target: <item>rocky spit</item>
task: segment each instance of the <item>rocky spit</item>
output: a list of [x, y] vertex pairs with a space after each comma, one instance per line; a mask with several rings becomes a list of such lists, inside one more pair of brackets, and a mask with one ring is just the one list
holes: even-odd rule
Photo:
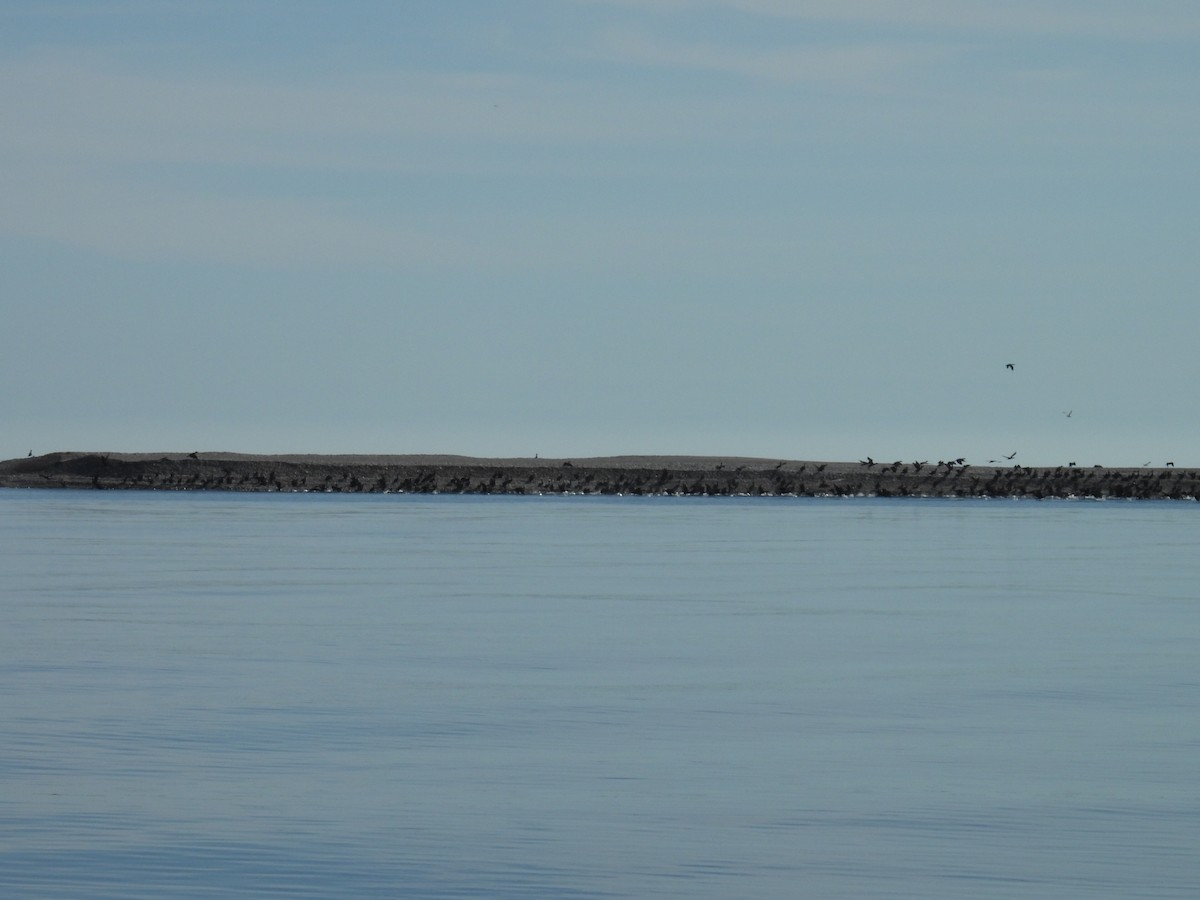
[[440, 455], [375, 456], [259, 455], [217, 452], [173, 453], [58, 452], [0, 462], [0, 488], [75, 488], [117, 490], [540, 495], [551, 494], [604, 495], [841, 497], [973, 497], [1161, 499], [1193, 500], [1200, 496], [1200, 471], [1184, 468], [1119, 468], [1067, 465], [1051, 467], [972, 465], [963, 460], [941, 460], [829, 462], [730, 457], [636, 456], [560, 459], [495, 459]]

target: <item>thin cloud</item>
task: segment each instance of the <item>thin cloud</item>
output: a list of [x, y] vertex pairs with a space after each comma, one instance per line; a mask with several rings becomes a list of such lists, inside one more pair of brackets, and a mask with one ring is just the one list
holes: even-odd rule
[[987, 2], [983, 0], [910, 0], [902, 3], [895, 0], [580, 0], [580, 2], [636, 9], [658, 13], [685, 13], [708, 9], [771, 18], [913, 29], [943, 33], [952, 32], [976, 36], [988, 34], [1141, 40], [1183, 40], [1200, 35], [1200, 12], [1190, 0], [1156, 0], [1135, 4], [1114, 0], [1079, 0], [1049, 4], [1042, 2]]
[[[49, 54], [0, 65], [0, 188], [5, 194], [0, 233], [63, 242], [130, 259], [193, 259], [230, 264], [432, 266], [476, 265], [492, 270], [542, 263], [547, 256], [586, 266], [603, 255], [604, 230], [572, 240], [551, 212], [527, 212], [520, 227], [515, 216], [499, 222], [481, 216], [469, 197], [446, 198], [436, 213], [404, 204], [403, 178], [424, 174], [578, 176], [605, 164], [602, 147], [643, 146], [649, 141], [721, 130], [721, 112], [711, 105], [652, 97], [630, 105], [624, 93], [510, 76], [410, 73], [349, 76], [333, 84], [280, 83], [259, 78], [125, 71], [100, 58]], [[366, 179], [401, 200], [395, 205], [355, 201], [357, 179]]]
[[598, 41], [598, 52], [610, 61], [647, 66], [701, 70], [784, 84], [840, 85], [859, 88], [882, 88], [898, 75], [945, 61], [955, 54], [950, 48], [928, 44], [865, 42], [795, 45], [782, 49], [753, 49], [707, 43], [687, 42], [653, 37], [644, 31], [609, 30]]
[[310, 201], [291, 197], [255, 198], [164, 188], [149, 190], [142, 184], [72, 167], [49, 165], [25, 168], [21, 179], [5, 185], [5, 211], [0, 223], [0, 232], [69, 244], [131, 260], [193, 260], [223, 264], [267, 266], [450, 264], [468, 250], [446, 233], [429, 233], [412, 223], [376, 222]]
[[592, 145], [657, 140], [690, 132], [712, 136], [719, 133], [720, 105], [641, 96], [632, 104], [625, 92], [581, 81], [498, 74], [408, 72], [401, 70], [350, 74], [335, 80], [281, 82], [259, 77], [129, 71], [101, 58], [46, 53], [0, 64], [0, 154], [19, 154], [34, 159], [72, 159], [116, 163], [196, 163], [405, 170], [418, 148], [476, 144], [510, 147]]
[[[512, 218], [485, 222], [479, 211], [495, 208], [496, 196], [477, 201], [465, 191], [433, 187], [425, 209], [405, 205], [406, 178], [424, 175], [521, 176], [551, 193], [563, 190], [558, 178], [654, 175], [667, 198], [680, 178], [702, 183], [747, 169], [739, 150], [751, 147], [764, 168], [789, 166], [796, 155], [771, 154], [782, 147], [820, 148], [828, 160], [843, 150], [899, 145], [936, 152], [931, 165], [970, 165], [972, 148], [1042, 149], [1051, 142], [1088, 148], [1196, 145], [1189, 84], [1171, 77], [1149, 86], [1123, 74], [1100, 80], [1069, 66], [992, 70], [987, 92], [944, 78], [962, 45], [924, 41], [849, 41], [761, 47], [658, 37], [645, 31], [615, 30], [601, 34], [588, 60], [664, 70], [666, 77], [639, 79], [639, 87], [577, 71], [575, 77], [394, 70], [350, 73], [337, 78], [279, 80], [241, 72], [171, 72], [120, 65], [101, 53], [36, 52], [0, 63], [0, 233], [63, 241], [125, 256], [291, 264], [451, 265], [467, 259], [490, 271], [551, 259], [563, 266], [638, 255], [676, 229], [690, 243], [696, 229], [674, 225], [669, 211], [641, 230], [606, 220], [573, 233], [562, 205], [531, 203]], [[804, 104], [795, 91], [739, 90], [736, 79], [759, 85], [815, 85], [842, 92], [835, 102]], [[671, 80], [670, 69], [728, 74], [731, 90], [708, 92], [693, 78]]]

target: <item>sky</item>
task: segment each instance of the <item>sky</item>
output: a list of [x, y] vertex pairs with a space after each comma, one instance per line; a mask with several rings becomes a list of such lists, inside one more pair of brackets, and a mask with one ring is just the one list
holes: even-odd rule
[[1189, 0], [567, 0], [423, 3], [292, 0], [5, 0], [0, 22], [0, 459], [61, 450], [412, 453], [562, 457], [663, 453], [837, 460], [950, 459], [1005, 463], [1199, 466], [1200, 283], [1200, 6]]

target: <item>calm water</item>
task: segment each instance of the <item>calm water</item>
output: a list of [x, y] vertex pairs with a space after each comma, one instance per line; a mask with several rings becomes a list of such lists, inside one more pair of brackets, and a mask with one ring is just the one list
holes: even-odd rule
[[1200, 506], [1188, 503], [237, 495], [0, 491], [0, 889], [3, 897], [888, 897], [1195, 897], [1200, 883]]

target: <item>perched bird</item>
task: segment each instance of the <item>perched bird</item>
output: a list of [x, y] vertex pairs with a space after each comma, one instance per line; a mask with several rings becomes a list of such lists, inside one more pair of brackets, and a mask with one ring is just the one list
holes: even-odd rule
[[191, 459], [198, 459], [198, 452], [194, 451], [190, 453], [189, 452], [188, 457]]

